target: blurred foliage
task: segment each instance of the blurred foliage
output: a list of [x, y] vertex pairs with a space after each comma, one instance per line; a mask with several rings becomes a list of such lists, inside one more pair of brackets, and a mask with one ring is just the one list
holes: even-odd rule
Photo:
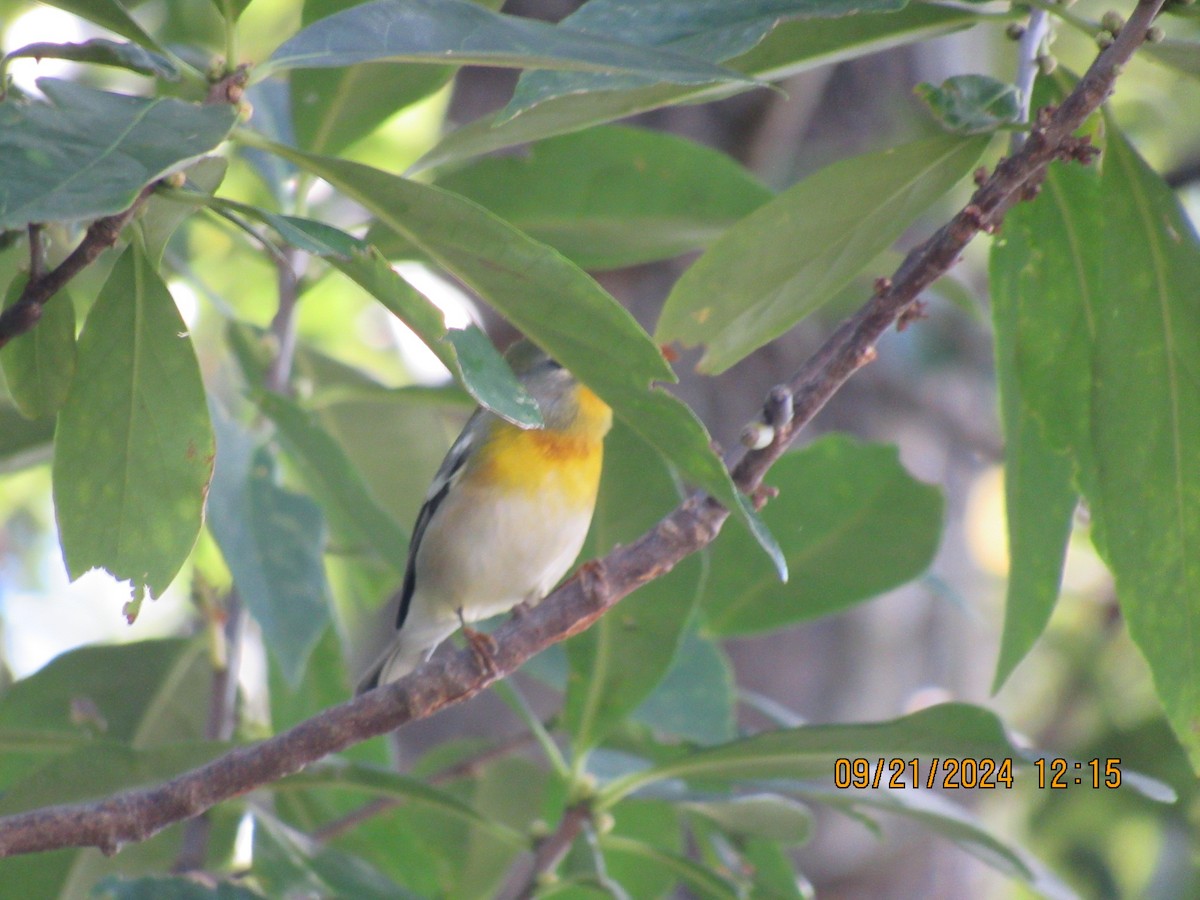
[[[168, 177], [123, 238], [52, 300], [39, 327], [0, 350], [0, 619], [7, 648], [32, 633], [15, 600], [60, 581], [100, 567], [175, 612], [166, 636], [109, 644], [96, 637], [10, 684], [0, 675], [0, 813], [86, 799], [176, 774], [238, 742], [283, 730], [346, 697], [403, 566], [409, 525], [441, 458], [474, 401], [527, 426], [541, 417], [467, 309], [475, 300], [546, 347], [616, 410], [588, 553], [632, 541], [697, 484], [732, 506], [738, 520], [712, 545], [528, 668], [549, 714], [533, 714], [511, 685], [501, 691], [523, 723], [514, 734], [442, 742], [397, 775], [379, 739], [209, 812], [207, 838], [182, 824], [111, 858], [73, 849], [0, 861], [0, 882], [27, 897], [482, 897], [510, 888], [537, 843], [586, 808], [585, 825], [533, 887], [542, 896], [809, 896], [802, 846], [819, 842], [831, 812], [875, 831], [899, 820], [941, 837], [1035, 896], [1184, 897], [1200, 891], [1192, 837], [1200, 820], [1200, 377], [1200, 239], [1164, 172], [1200, 170], [1200, 21], [1181, 3], [1161, 20], [1167, 36], [1130, 65], [1108, 110], [1085, 126], [1103, 153], [1094, 169], [1054, 165], [1038, 198], [1013, 210], [990, 255], [993, 339], [1007, 460], [1008, 597], [995, 682], [1008, 723], [983, 706], [944, 702], [852, 724], [806, 725], [791, 707], [740, 688], [721, 638], [774, 632], [849, 609], [928, 573], [947, 528], [943, 492], [908, 473], [895, 446], [830, 434], [784, 457], [768, 478], [780, 495], [760, 517], [736, 494], [700, 417], [665, 387], [677, 377], [659, 342], [703, 346], [702, 372], [727, 370], [793, 327], [860, 303], [897, 242], [964, 198], [971, 169], [998, 156], [1023, 119], [1011, 59], [920, 88], [950, 136], [927, 117], [774, 193], [742, 163], [694, 140], [616, 120], [752, 92], [879, 51], [966, 30], [994, 47], [1029, 8], [858, 0], [654, 0], [643, 5], [591, 0], [558, 25], [463, 0], [222, 0], [208, 4], [0, 0], [0, 290], [15, 304], [34, 256], [52, 267], [68, 255], [91, 220], [124, 209], [147, 184]], [[1061, 64], [1036, 90], [1061, 93], [1095, 55], [1100, 5], [1048, 6], [1052, 30], [1039, 54]], [[677, 278], [651, 334], [588, 273], [669, 261]], [[509, 107], [448, 128], [446, 107], [464, 64], [522, 69]], [[1033, 759], [1120, 760], [1121, 788], [1038, 788]], [[1013, 788], [931, 791], [949, 761], [1012, 760]], [[248, 657], [225, 730], [206, 718], [223, 666]], [[212, 82], [248, 60], [250, 86], [233, 105], [202, 103]], [[940, 292], [970, 311], [973, 271]], [[453, 384], [422, 375], [432, 360], [448, 367]], [[968, 318], [937, 313], [924, 334]], [[205, 877], [168, 877], [184, 858]]]

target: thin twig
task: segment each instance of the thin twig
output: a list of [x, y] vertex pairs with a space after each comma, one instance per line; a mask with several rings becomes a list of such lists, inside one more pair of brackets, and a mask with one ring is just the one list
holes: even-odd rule
[[270, 330], [275, 339], [276, 353], [264, 378], [266, 390], [286, 395], [294, 361], [296, 342], [296, 324], [295, 320], [298, 295], [298, 279], [295, 268], [296, 251], [291, 247], [283, 249], [282, 258], [276, 258], [278, 303], [277, 311], [271, 323]]
[[31, 281], [39, 279], [43, 276], [45, 268], [44, 248], [42, 242], [42, 224], [32, 222], [28, 224], [27, 230], [29, 245], [29, 277]]
[[[246, 612], [236, 592], [232, 590], [226, 600], [224, 609], [225, 619], [221, 643], [223, 659], [214, 662], [211, 678], [208, 716], [205, 728], [205, 740], [225, 742], [231, 739], [235, 730], [237, 707], [238, 675], [240, 670]], [[208, 844], [211, 828], [211, 821], [207, 812], [187, 821], [179, 850], [172, 871], [187, 872], [202, 869], [207, 858]]]
[[[1039, 59], [1042, 46], [1049, 32], [1048, 14], [1045, 10], [1034, 8], [1031, 12], [1027, 26], [1018, 43], [1018, 57], [1015, 83], [1020, 93], [1021, 107], [1020, 122], [1028, 122], [1031, 111], [1033, 89], [1040, 67]], [[1014, 153], [1020, 151], [1025, 139], [1024, 132], [1014, 131], [1011, 138], [1011, 148]]]
[[532, 857], [523, 857], [518, 863], [522, 870], [515, 870], [508, 886], [502, 889], [497, 896], [501, 900], [528, 900], [533, 897], [543, 876], [555, 870], [591, 818], [591, 808], [587, 802], [581, 802], [570, 806], [565, 810], [555, 831], [536, 843]]
[[[637, 587], [670, 571], [678, 562], [713, 541], [729, 513], [715, 500], [694, 494], [640, 538], [581, 568], [579, 573], [518, 620], [506, 620], [492, 635], [496, 645], [486, 668], [468, 648], [434, 659], [403, 679], [326, 710], [270, 739], [231, 751], [204, 765], [157, 786], [124, 792], [98, 801], [39, 809], [0, 819], [0, 857], [65, 847], [94, 846], [113, 854], [126, 842], [144, 840], [169, 825], [201, 813], [217, 803], [293, 773], [323, 757], [474, 696], [542, 650], [588, 628], [604, 612]], [[1061, 106], [1052, 113], [1043, 112], [1021, 152], [1001, 163], [954, 219], [908, 255], [891, 280], [881, 280], [877, 294], [856, 314], [841, 325], [786, 385], [793, 398], [793, 420], [776, 428], [770, 445], [747, 453], [732, 470], [737, 486], [749, 493], [757, 489], [770, 466], [847, 378], [873, 357], [876, 340], [911, 308], [922, 290], [955, 264], [964, 246], [978, 231], [994, 227], [1009, 207], [1022, 197], [1027, 183], [1055, 158], [1087, 158], [1086, 143], [1071, 135], [1110, 93], [1121, 67], [1141, 43], [1163, 0], [1141, 0], [1112, 45], [1102, 52]]]
[[17, 302], [0, 314], [0, 347], [4, 346], [12, 339], [31, 329], [41, 318], [43, 306], [80, 272], [94, 261], [102, 252], [115, 244], [123, 228], [133, 218], [155, 189], [157, 181], [142, 189], [130, 207], [120, 213], [97, 220], [90, 225], [83, 239], [66, 259], [52, 270], [37, 278], [31, 277]]

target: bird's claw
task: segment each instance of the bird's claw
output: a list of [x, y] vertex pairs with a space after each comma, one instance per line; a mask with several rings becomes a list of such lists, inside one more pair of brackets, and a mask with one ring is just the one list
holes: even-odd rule
[[495, 640], [489, 634], [464, 626], [463, 634], [479, 666], [490, 675], [496, 675], [497, 669], [494, 657], [497, 647]]

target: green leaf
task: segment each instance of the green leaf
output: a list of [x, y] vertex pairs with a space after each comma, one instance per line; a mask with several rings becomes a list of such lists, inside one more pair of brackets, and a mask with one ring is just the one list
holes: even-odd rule
[[12, 405], [0, 401], [0, 473], [14, 472], [49, 460], [52, 452], [55, 426], [55, 418], [28, 420]]
[[[201, 676], [206, 664], [201, 642], [166, 639], [105, 646], [86, 646], [60, 655], [35, 673], [14, 683], [0, 699], [0, 742], [6, 749], [0, 756], [0, 787], [10, 785], [16, 775], [29, 770], [31, 763], [44, 763], [48, 751], [70, 749], [75, 743], [88, 744], [96, 733], [110, 740], [142, 746], [163, 735], [186, 740], [204, 737], [204, 702], [209, 687]], [[16, 749], [17, 743], [29, 747], [28, 756]]]
[[[294, 71], [289, 75], [291, 116], [298, 145], [311, 152], [335, 155], [369, 134], [394, 114], [442, 88], [457, 70], [451, 66], [374, 64], [370, 63], [338, 69], [303, 69]], [[302, 21], [305, 26], [345, 8], [343, 0], [304, 0]], [[483, 4], [493, 10], [501, 4], [495, 0]]]
[[965, 135], [989, 133], [1001, 128], [1018, 124], [1024, 120], [1024, 111], [1020, 92], [1015, 86], [985, 75], [962, 75], [951, 77], [938, 86], [928, 83], [919, 83], [914, 91], [929, 107], [931, 112], [948, 131]]
[[[302, 678], [297, 685], [289, 685], [273, 658], [268, 657], [268, 686], [270, 699], [270, 721], [277, 734], [346, 699], [352, 692], [352, 682], [346, 670], [347, 663], [336, 627], [331, 624], [322, 633], [310, 657]], [[386, 764], [389, 754], [382, 741], [365, 741], [343, 751], [344, 756], [365, 763]], [[378, 570], [369, 570], [363, 581], [369, 581], [374, 576], [383, 580]], [[379, 590], [377, 596], [381, 596], [389, 589], [395, 578], [387, 577], [388, 586]], [[336, 575], [330, 570], [330, 579], [337, 593]], [[358, 574], [366, 568], [358, 565], [353, 571]]]
[[428, 785], [421, 779], [400, 775], [386, 768], [352, 764], [336, 760], [327, 760], [271, 785], [272, 790], [280, 792], [326, 788], [334, 788], [366, 793], [375, 797], [403, 801], [489, 830], [493, 835], [518, 847], [525, 846], [526, 840], [520, 833], [497, 821], [487, 818], [471, 806], [451, 794]]
[[204, 498], [213, 469], [214, 439], [198, 365], [185, 326], [166, 287], [136, 245], [131, 245], [118, 260], [91, 310], [79, 340], [76, 375], [59, 416], [53, 473], [55, 507], [65, 562], [72, 579], [97, 566], [133, 583], [135, 598], [146, 588], [155, 597], [166, 589], [186, 559], [196, 539], [202, 520]]
[[[672, 572], [641, 587], [623, 601], [618, 609], [566, 643], [569, 671], [563, 716], [576, 756], [593, 748], [655, 689], [671, 667], [696, 603], [703, 566], [699, 556], [681, 562]], [[587, 547], [595, 555], [603, 555], [610, 547], [632, 541], [680, 501], [680, 493], [663, 461], [626, 426], [618, 423], [606, 440], [602, 485]]]
[[9, 403], [0, 402], [0, 473], [14, 472], [49, 460], [54, 448], [54, 419], [27, 419]]
[[150, 876], [134, 878], [112, 875], [95, 884], [90, 895], [95, 900], [262, 900], [262, 895], [243, 886], [224, 882], [209, 886], [189, 878], [178, 876]]
[[[916, 3], [896, 13], [858, 15], [841, 19], [817, 19], [783, 22], [755, 48], [728, 63], [729, 67], [764, 81], [780, 80], [810, 69], [958, 30], [978, 21], [977, 15], [968, 10]], [[415, 171], [456, 162], [496, 150], [570, 132], [666, 106], [720, 99], [750, 86], [725, 84], [702, 86], [662, 85], [631, 90], [569, 95], [547, 101], [517, 117], [502, 121], [499, 113], [479, 119], [452, 132], [411, 168]]]
[[363, 859], [323, 845], [307, 835], [288, 826], [263, 810], [255, 812], [253, 856], [253, 872], [256, 880], [274, 897], [312, 896], [325, 897], [353, 897], [362, 900], [409, 900], [415, 896], [406, 892]]
[[993, 689], [998, 690], [1044, 631], [1056, 603], [1077, 497], [1072, 481], [1074, 462], [1087, 448], [1091, 370], [1090, 343], [1095, 331], [1093, 303], [1099, 284], [1101, 210], [1098, 178], [1090, 169], [1052, 166], [1037, 199], [1014, 207], [1006, 218], [1003, 234], [994, 242], [989, 266], [996, 342], [996, 367], [1006, 448], [1005, 486], [1010, 566], [1003, 633]]
[[961, 757], [1021, 760], [1021, 756], [1009, 740], [999, 720], [988, 710], [964, 704], [949, 703], [934, 706], [901, 718], [875, 723], [848, 725], [815, 725], [767, 732], [719, 746], [694, 750], [671, 761], [620, 777], [600, 789], [597, 808], [607, 808], [633, 792], [665, 780], [694, 779], [705, 784], [724, 784], [741, 780], [788, 779], [831, 779], [835, 760], [840, 757], [916, 756]]
[[212, 149], [224, 140], [236, 119], [236, 111], [229, 105], [199, 106], [167, 98], [144, 99], [101, 91], [65, 81], [43, 78], [37, 84], [54, 105], [39, 103], [20, 104], [13, 100], [0, 103], [0, 155], [6, 162], [0, 170], [0, 228], [24, 227], [29, 222], [74, 221], [114, 214], [129, 207], [143, 187], [187, 161]]
[[613, 855], [632, 859], [641, 867], [664, 870], [671, 873], [699, 897], [706, 898], [727, 898], [735, 900], [739, 895], [731, 884], [709, 869], [694, 862], [681, 854], [666, 851], [658, 846], [614, 834], [600, 838], [600, 846], [606, 856]]
[[338, 69], [298, 69], [290, 73], [290, 102], [297, 143], [311, 152], [336, 155], [371, 133], [391, 116], [445, 87], [457, 69], [446, 66], [423, 66], [365, 63]]
[[[143, 210], [136, 218], [136, 227], [140, 230], [148, 259], [156, 265], [160, 264], [167, 245], [182, 222], [195, 211], [195, 205], [188, 200], [158, 192], [146, 204]], [[222, 182], [228, 167], [228, 161], [221, 157], [203, 157], [185, 171], [190, 187], [208, 194], [213, 194]]]
[[734, 735], [734, 679], [731, 665], [718, 644], [694, 633], [685, 636], [666, 675], [632, 716], [659, 734], [673, 735], [698, 744], [712, 744], [730, 740]]
[[780, 336], [835, 295], [912, 225], [916, 218], [949, 191], [972, 170], [989, 141], [985, 138], [938, 137], [836, 162], [801, 181], [730, 229], [677, 281], [665, 304], [655, 335], [661, 344], [677, 340], [687, 346], [706, 345], [698, 370], [718, 374], [770, 340]]
[[277, 394], [263, 392], [256, 397], [259, 409], [275, 423], [284, 446], [299, 467], [305, 482], [321, 504], [336, 530], [353, 537], [355, 543], [372, 549], [377, 557], [402, 575], [406, 567], [408, 540], [406, 533], [377, 503], [342, 448], [322, 426], [292, 400]]
[[1157, 692], [1177, 737], [1188, 751], [1194, 769], [1200, 772], [1200, 514], [1200, 363], [1195, 336], [1200, 333], [1200, 309], [1196, 304], [1196, 285], [1200, 283], [1200, 241], [1174, 194], [1109, 121], [1109, 138], [1101, 184], [1104, 201], [1103, 290], [1098, 294], [1092, 396], [1092, 429], [1096, 471], [1094, 493], [1089, 494], [1093, 512], [1103, 527], [1105, 557], [1116, 577], [1118, 598], [1132, 637], [1148, 661]]
[[[639, 854], [596, 852], [595, 848], [578, 841], [557, 872], [565, 882], [583, 886], [604, 877], [624, 890], [629, 897], [670, 897], [678, 879], [669, 866], [649, 865]], [[663, 802], [631, 800], [622, 804], [615, 817], [612, 830], [605, 836], [634, 841], [670, 854], [681, 855], [684, 851], [683, 836], [678, 809]], [[565, 893], [565, 897], [578, 900], [579, 894]], [[605, 891], [603, 896], [612, 899], [614, 892]]]
[[805, 900], [806, 894], [801, 892], [801, 883], [797, 876], [792, 858], [787, 849], [774, 842], [761, 839], [750, 839], [742, 842], [740, 847], [752, 880], [751, 897], [763, 900]]
[[81, 802], [136, 787], [168, 780], [210, 761], [230, 748], [225, 744], [201, 741], [142, 747], [104, 741], [93, 741], [68, 753], [56, 756], [33, 773], [8, 788], [0, 798], [0, 815], [7, 815], [53, 805]]
[[[6, 814], [58, 803], [78, 802], [136, 786], [161, 781], [208, 761], [226, 748], [203, 741], [209, 691], [210, 668], [203, 641], [170, 639], [118, 645], [86, 647], [61, 655], [33, 675], [14, 684], [0, 703], [0, 735], [20, 730], [22, 723], [35, 723], [49, 734], [75, 740], [70, 744], [0, 754], [0, 785], [4, 786], [0, 807]], [[71, 851], [37, 856], [46, 868], [4, 864], [6, 877], [20, 877], [23, 890], [37, 884], [61, 884], [90, 885], [95, 879], [99, 855], [86, 851]], [[166, 841], [168, 857], [156, 864], [164, 867], [178, 850], [169, 834], [137, 846], [121, 866], [134, 870], [160, 852]], [[214, 852], [221, 853], [219, 840], [214, 833]], [[60, 896], [49, 890], [36, 896]]]
[[670, 134], [633, 128], [610, 126], [540, 142], [521, 157], [485, 158], [438, 181], [439, 186], [473, 200], [586, 269], [611, 269], [675, 256], [709, 244], [735, 222], [769, 200], [772, 193], [744, 169], [725, 155]]
[[1014, 228], [998, 239], [995, 252], [1003, 263], [1010, 254], [1014, 259], [1001, 274], [1017, 278], [1014, 347], [1017, 384], [1022, 399], [1036, 418], [1050, 448], [1074, 456], [1079, 476], [1090, 478], [1092, 361], [1099, 312], [1097, 299], [1104, 286], [1103, 260], [1097, 249], [1103, 242], [1104, 203], [1097, 172], [1080, 166], [1050, 167], [1039, 198], [1014, 208]]
[[40, 42], [27, 45], [7, 54], [7, 58], [61, 59], [120, 67], [145, 75], [173, 81], [179, 80], [179, 71], [168, 58], [132, 43], [118, 42], [102, 38], [94, 38], [81, 43], [54, 43]]
[[476, 292], [591, 387], [639, 436], [680, 469], [681, 473], [724, 503], [750, 528], [783, 577], [782, 556], [746, 501], [737, 491], [701, 422], [685, 404], [661, 389], [648, 387], [652, 380], [676, 380], [659, 349], [628, 312], [587, 275], [557, 254], [462, 197], [352, 162], [314, 156], [244, 133], [243, 139], [290, 160], [330, 182]]
[[[494, 763], [475, 776], [468, 801], [491, 823], [500, 823], [518, 832], [525, 831], [547, 806], [545, 769], [527, 759], [505, 758]], [[453, 874], [455, 886], [454, 895], [463, 898], [494, 897], [498, 894], [506, 874], [525, 848], [515, 845], [509, 837], [496, 835], [493, 826], [468, 825], [449, 857], [455, 862]]]
[[1154, 44], [1146, 43], [1140, 51], [1145, 57], [1195, 78], [1200, 78], [1200, 43], [1180, 40], [1165, 40]]
[[587, 71], [632, 71], [661, 80], [689, 84], [747, 80], [744, 76], [703, 60], [647, 48], [550, 25], [536, 20], [497, 13], [467, 0], [374, 0], [318, 20], [282, 44], [254, 74], [255, 81], [284, 69], [341, 67], [366, 62], [390, 61], [460, 65], [471, 64], [525, 68], [560, 68]]
[[[896, 11], [905, 5], [906, 0], [740, 0], [736, 4], [721, 0], [662, 0], [650, 5], [619, 0], [590, 0], [559, 23], [559, 29], [572, 29], [707, 60], [725, 60], [747, 52], [762, 40], [782, 18], [836, 17], [867, 12]], [[646, 86], [662, 79], [637, 75], [543, 72], [524, 72], [511, 101], [500, 114], [502, 119], [514, 117], [542, 102], [560, 96], [586, 92], [627, 90]]]
[[296, 685], [303, 674], [308, 657], [329, 620], [329, 591], [322, 560], [325, 530], [320, 508], [309, 498], [284, 489], [277, 484], [275, 460], [265, 447], [255, 447], [251, 436], [239, 430], [235, 424], [217, 416], [220, 452], [209, 501], [209, 527], [233, 576], [237, 592], [263, 630], [263, 636], [289, 684]]
[[860, 444], [845, 436], [831, 435], [782, 458], [771, 471], [769, 480], [780, 489], [780, 496], [766, 506], [763, 518], [780, 539], [793, 579], [785, 586], [746, 568], [747, 537], [736, 531], [723, 532], [712, 545], [703, 605], [706, 629], [719, 636], [764, 631], [836, 611], [901, 584], [921, 574], [931, 562], [940, 540], [943, 502], [937, 488], [914, 480], [900, 463], [895, 446]]
[[683, 804], [685, 809], [714, 823], [729, 834], [763, 838], [792, 845], [807, 843], [814, 826], [813, 817], [808, 807], [788, 797], [777, 794], [760, 793], [740, 796], [725, 800], [694, 801]]
[[272, 213], [264, 209], [221, 197], [197, 198], [197, 202], [203, 202], [220, 209], [229, 210], [255, 219], [272, 227], [284, 241], [305, 252], [328, 258], [348, 257], [366, 252], [370, 249], [368, 244], [344, 231], [320, 221], [295, 216]]
[[[75, 369], [76, 356], [75, 333], [75, 310], [70, 298], [64, 294], [43, 305], [41, 318], [31, 331], [17, 337], [0, 349], [0, 362], [11, 398], [21, 414], [30, 419], [52, 416], [64, 403]], [[8, 288], [3, 307], [8, 308], [18, 301], [27, 281], [24, 276], [18, 276]]]
[[156, 40], [138, 24], [126, 9], [121, 0], [47, 0], [48, 5], [61, 9], [102, 26], [117, 34], [143, 45], [158, 47]]

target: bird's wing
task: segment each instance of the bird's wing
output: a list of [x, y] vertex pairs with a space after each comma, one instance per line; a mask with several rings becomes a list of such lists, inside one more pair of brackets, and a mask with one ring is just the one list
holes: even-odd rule
[[402, 628], [407, 617], [415, 589], [415, 561], [420, 545], [428, 526], [439, 507], [460, 475], [471, 451], [488, 425], [482, 420], [486, 413], [480, 408], [474, 412], [451, 447], [434, 477], [415, 523], [410, 543], [396, 624], [397, 629]]

